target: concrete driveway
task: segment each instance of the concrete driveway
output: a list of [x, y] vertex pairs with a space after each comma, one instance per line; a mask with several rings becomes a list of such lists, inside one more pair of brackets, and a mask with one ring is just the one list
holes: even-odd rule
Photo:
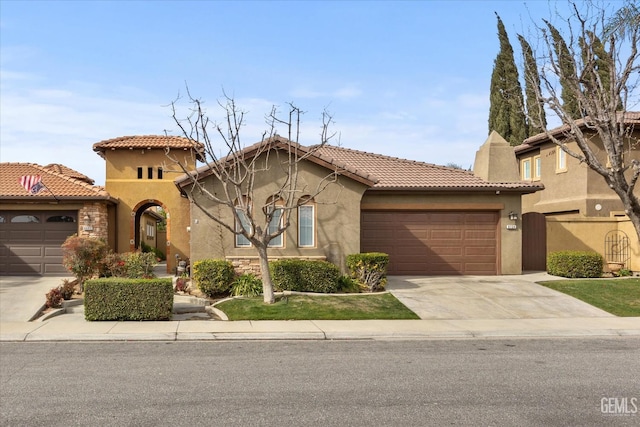
[[422, 319], [535, 319], [560, 318], [616, 317], [604, 311], [565, 294], [547, 288], [534, 283], [538, 281], [561, 279], [544, 273], [535, 273], [513, 276], [451, 276], [439, 277], [389, 276], [386, 288], [405, 305], [412, 310]]
[[45, 302], [47, 294], [49, 290], [62, 284], [63, 279], [68, 279], [73, 280], [73, 277], [14, 276], [0, 276], [0, 322], [22, 322], [29, 321], [40, 309]]

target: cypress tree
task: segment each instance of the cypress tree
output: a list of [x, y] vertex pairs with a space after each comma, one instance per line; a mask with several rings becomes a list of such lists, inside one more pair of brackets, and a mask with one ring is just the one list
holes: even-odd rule
[[537, 94], [541, 93], [540, 86], [540, 77], [538, 72], [537, 63], [530, 45], [522, 35], [518, 35], [523, 55], [524, 63], [525, 97], [526, 101], [527, 119], [526, 125], [527, 133], [527, 138], [542, 132], [546, 127], [546, 115], [544, 109], [544, 102], [538, 98]]
[[494, 69], [492, 74], [490, 90], [489, 133], [494, 130], [498, 133], [513, 146], [521, 144], [526, 137], [526, 128], [523, 97], [517, 69], [514, 58], [513, 50], [503, 23], [501, 19], [496, 13], [498, 24], [498, 34], [500, 45], [500, 50], [494, 62]]
[[580, 89], [580, 83], [577, 76], [576, 67], [573, 56], [569, 50], [564, 40], [557, 29], [547, 21], [545, 21], [550, 31], [553, 42], [553, 46], [556, 57], [560, 82], [562, 88], [561, 95], [561, 99], [563, 103], [563, 108], [568, 116], [575, 120], [581, 118], [582, 114], [576, 94]]

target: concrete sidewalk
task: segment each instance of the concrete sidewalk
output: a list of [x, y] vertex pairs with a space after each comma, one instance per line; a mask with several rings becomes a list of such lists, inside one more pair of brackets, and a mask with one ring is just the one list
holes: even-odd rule
[[44, 302], [44, 292], [60, 282], [60, 278], [29, 280], [25, 283], [25, 278], [4, 278], [1, 282], [0, 341], [130, 341], [154, 340], [159, 341], [196, 340], [293, 340], [297, 339], [320, 340], [347, 339], [430, 339], [548, 337], [633, 336], [640, 337], [640, 317], [632, 318], [617, 317], [569, 296], [538, 285], [534, 282], [555, 278], [544, 273], [515, 276], [474, 277], [470, 276], [442, 277], [389, 277], [388, 290], [420, 316], [421, 320], [283, 321], [237, 321], [183, 320], [176, 314], [173, 321], [153, 322], [86, 322], [81, 307], [62, 315], [45, 320], [33, 322], [27, 321]]
[[0, 341], [153, 341], [214, 340], [318, 340], [363, 339], [381, 340], [398, 339], [450, 339], [473, 338], [517, 338], [613, 336], [625, 337], [630, 336], [640, 337], [640, 318], [627, 318], [617, 317], [591, 318], [520, 319], [407, 320], [302, 321], [192, 321], [140, 322], [93, 322], [59, 319], [40, 322], [5, 322], [0, 325]]

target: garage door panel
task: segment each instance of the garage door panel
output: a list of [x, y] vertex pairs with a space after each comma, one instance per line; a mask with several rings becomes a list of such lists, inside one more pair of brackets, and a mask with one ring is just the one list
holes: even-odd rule
[[430, 274], [434, 275], [475, 274], [497, 274], [497, 262], [498, 216], [496, 212], [376, 212], [366, 211], [362, 213], [361, 250], [385, 252], [390, 255], [389, 274]]
[[431, 238], [434, 240], [443, 239], [460, 241], [463, 236], [462, 230], [431, 230]]
[[25, 242], [29, 241], [36, 242], [40, 242], [43, 238], [43, 232], [40, 230], [22, 230], [18, 231], [10, 231], [8, 241], [21, 241]]
[[36, 263], [28, 263], [21, 262], [17, 263], [9, 263], [8, 267], [11, 274], [20, 275], [27, 275], [34, 274], [36, 275], [43, 274], [42, 268], [42, 264], [38, 262]]

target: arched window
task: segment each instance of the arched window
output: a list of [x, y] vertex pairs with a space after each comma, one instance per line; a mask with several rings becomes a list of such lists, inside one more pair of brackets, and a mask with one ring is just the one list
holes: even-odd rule
[[315, 247], [315, 225], [316, 207], [313, 199], [307, 196], [303, 196], [300, 200], [298, 208], [298, 247]]
[[39, 223], [40, 219], [38, 217], [31, 215], [19, 215], [15, 216], [11, 219], [11, 223]]

